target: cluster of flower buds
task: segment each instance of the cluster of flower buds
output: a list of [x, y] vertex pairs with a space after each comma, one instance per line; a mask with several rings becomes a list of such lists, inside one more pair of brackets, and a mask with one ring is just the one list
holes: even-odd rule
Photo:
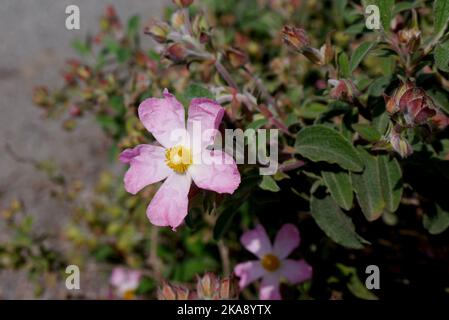
[[221, 278], [210, 272], [201, 277], [197, 278], [196, 290], [189, 290], [186, 286], [180, 285], [173, 285], [165, 282], [162, 287], [158, 289], [158, 299], [161, 300], [234, 300], [238, 298], [239, 292], [237, 279], [233, 276]]
[[411, 127], [424, 124], [437, 114], [437, 108], [432, 100], [421, 87], [419, 88], [413, 83], [409, 81], [402, 84], [394, 93], [391, 97], [384, 94], [387, 112], [391, 114], [395, 119], [396, 121], [405, 126]]
[[304, 29], [292, 26], [284, 26], [282, 33], [284, 43], [291, 49], [303, 55], [313, 63], [319, 65], [323, 65], [327, 64], [332, 60], [333, 56], [333, 48], [328, 40], [319, 50], [311, 46], [309, 38], [305, 30]]
[[170, 20], [170, 24], [157, 20], [152, 20], [145, 28], [144, 33], [152, 37], [157, 42], [163, 46], [162, 55], [168, 59], [175, 63], [189, 63], [193, 61], [206, 59], [211, 57], [204, 48], [204, 44], [208, 42], [210, 38], [210, 27], [203, 15], [199, 14], [194, 17], [193, 22], [191, 22], [188, 12], [188, 7], [194, 2], [191, 0], [174, 0], [174, 3], [181, 8], [173, 13]]
[[338, 100], [346, 101], [350, 103], [353, 103], [356, 97], [360, 96], [360, 93], [351, 79], [343, 79], [339, 80], [331, 79], [327, 81], [332, 87], [330, 94], [330, 98]]

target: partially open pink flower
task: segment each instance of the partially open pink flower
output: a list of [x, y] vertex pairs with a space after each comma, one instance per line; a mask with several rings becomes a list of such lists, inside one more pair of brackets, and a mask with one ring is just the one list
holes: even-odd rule
[[263, 226], [259, 225], [253, 230], [248, 231], [243, 234], [240, 240], [245, 248], [257, 256], [259, 260], [250, 261], [243, 263], [237, 265], [234, 270], [235, 274], [240, 278], [239, 284], [240, 288], [243, 288], [262, 277], [262, 281], [259, 294], [261, 300], [277, 300], [281, 299], [279, 286], [281, 278], [285, 278], [290, 284], [297, 284], [309, 279], [312, 277], [312, 267], [303, 260], [297, 260], [287, 259], [291, 252], [300, 245], [300, 237], [298, 229], [292, 224], [284, 224], [277, 234], [273, 246], [271, 243]]
[[202, 98], [192, 99], [189, 110], [186, 124], [184, 106], [171, 94], [165, 89], [163, 98], [149, 98], [141, 103], [138, 110], [139, 118], [145, 127], [161, 145], [140, 145], [134, 148], [123, 151], [120, 156], [120, 162], [131, 165], [124, 178], [125, 188], [130, 193], [135, 194], [148, 185], [165, 180], [153, 198], [147, 210], [147, 215], [151, 223], [158, 226], [170, 226], [174, 229], [182, 223], [187, 214], [188, 208], [188, 195], [192, 181], [200, 188], [217, 192], [232, 194], [240, 184], [241, 178], [234, 160], [230, 155], [218, 150], [205, 149], [214, 142], [218, 127], [222, 120], [224, 109], [216, 102], [210, 99]]
[[116, 267], [112, 272], [110, 280], [110, 284], [115, 288], [114, 295], [123, 299], [130, 300], [135, 298], [135, 292], [139, 285], [141, 277], [141, 272], [137, 270], [131, 270], [120, 267]]

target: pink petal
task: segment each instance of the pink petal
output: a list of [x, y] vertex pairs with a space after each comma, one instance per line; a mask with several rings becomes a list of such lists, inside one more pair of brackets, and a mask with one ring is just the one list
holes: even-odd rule
[[[218, 103], [213, 100], [204, 98], [192, 99], [188, 112], [187, 129], [190, 135], [194, 139], [201, 139], [201, 147], [206, 147], [213, 144], [216, 133], [224, 114], [224, 110]], [[194, 129], [197, 125], [199, 129], [198, 132]]]
[[126, 272], [124, 268], [120, 267], [117, 267], [113, 269], [110, 280], [111, 285], [115, 286], [119, 286], [126, 278]]
[[233, 158], [224, 152], [217, 150], [204, 150], [202, 154], [202, 159], [200, 159], [202, 163], [191, 165], [188, 170], [191, 175], [194, 182], [200, 188], [222, 193], [227, 193], [232, 194], [238, 187], [240, 185], [241, 179], [237, 166]]
[[166, 90], [164, 92], [164, 98], [161, 99], [157, 98], [151, 98], [147, 99], [141, 103], [138, 109], [139, 118], [147, 130], [152, 133], [152, 134], [158, 142], [166, 148], [170, 148], [176, 144], [176, 142], [172, 136], [173, 131], [177, 129], [180, 130], [185, 130], [185, 113], [184, 108], [178, 100]]
[[182, 222], [187, 214], [188, 206], [188, 195], [191, 183], [191, 177], [187, 174], [180, 174], [172, 173], [162, 185], [153, 198], [147, 210], [147, 215], [151, 223], [158, 226], [170, 226], [175, 230]]
[[162, 180], [169, 176], [172, 171], [165, 163], [165, 149], [161, 147], [152, 145], [140, 145], [132, 149], [124, 150], [119, 157], [121, 162], [124, 163], [130, 164], [130, 167], [126, 173], [124, 179], [125, 188], [129, 193], [136, 194], [144, 187]]
[[263, 226], [258, 225], [252, 230], [246, 231], [242, 236], [240, 240], [242, 244], [246, 249], [254, 254], [260, 258], [261, 258], [266, 254], [271, 253], [272, 249], [271, 243]]
[[282, 265], [280, 271], [281, 274], [286, 277], [290, 284], [297, 284], [312, 278], [312, 267], [308, 263], [303, 260], [292, 260], [288, 259], [282, 261]]
[[275, 239], [273, 248], [273, 252], [280, 258], [278, 259], [283, 259], [287, 257], [293, 250], [299, 246], [300, 241], [300, 237], [299, 232], [296, 226], [292, 224], [284, 224], [278, 232]]
[[239, 283], [239, 287], [242, 289], [251, 283], [257, 280], [263, 276], [265, 272], [259, 260], [256, 261], [250, 261], [243, 263], [241, 263], [235, 266], [234, 271], [235, 275], [240, 278]]
[[259, 296], [261, 300], [281, 300], [281, 297], [279, 285], [279, 278], [277, 273], [267, 273], [262, 280], [261, 287], [260, 286]]

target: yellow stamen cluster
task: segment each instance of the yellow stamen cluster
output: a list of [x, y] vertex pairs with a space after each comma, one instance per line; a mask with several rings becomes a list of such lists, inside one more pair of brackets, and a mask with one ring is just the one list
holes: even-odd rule
[[276, 271], [280, 266], [280, 260], [276, 256], [271, 254], [267, 254], [261, 259], [261, 263], [264, 269], [271, 272]]
[[185, 173], [188, 168], [192, 163], [192, 155], [190, 149], [183, 146], [175, 146], [166, 150], [166, 165], [176, 172], [181, 174]]

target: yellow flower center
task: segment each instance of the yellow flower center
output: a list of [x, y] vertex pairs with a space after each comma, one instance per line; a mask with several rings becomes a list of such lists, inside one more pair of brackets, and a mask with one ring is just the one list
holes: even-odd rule
[[192, 155], [190, 149], [183, 146], [175, 146], [166, 150], [166, 161], [167, 166], [173, 170], [178, 173], [183, 174], [192, 163]]
[[261, 263], [264, 269], [271, 272], [276, 271], [280, 266], [280, 262], [278, 258], [274, 255], [270, 254], [266, 254], [261, 260]]

